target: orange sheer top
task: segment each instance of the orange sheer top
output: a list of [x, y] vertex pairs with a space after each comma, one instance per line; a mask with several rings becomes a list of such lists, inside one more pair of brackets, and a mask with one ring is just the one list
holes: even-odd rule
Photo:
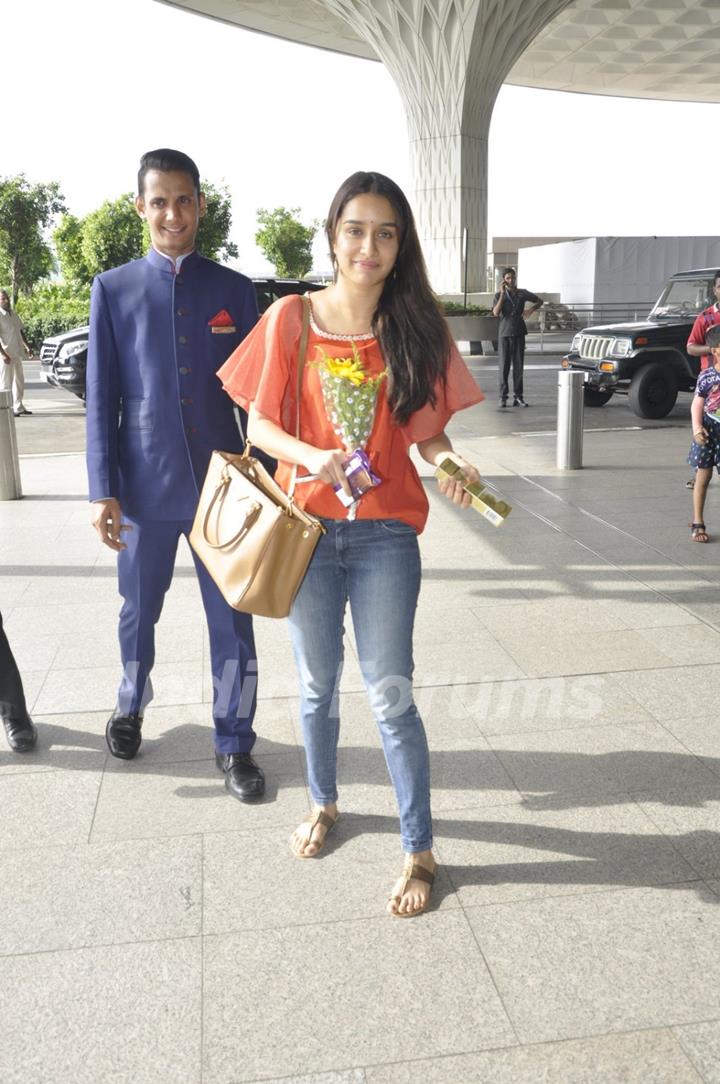
[[[413, 414], [403, 427], [394, 422], [387, 401], [386, 380], [378, 391], [374, 421], [365, 449], [374, 472], [382, 482], [364, 494], [357, 505], [356, 519], [402, 519], [421, 533], [428, 515], [428, 500], [417, 472], [408, 455], [410, 445], [440, 435], [454, 412], [479, 402], [485, 398], [454, 346], [451, 351], [445, 384], [439, 382], [436, 388], [437, 401], [434, 408], [429, 404]], [[247, 410], [252, 402], [257, 410], [289, 433], [295, 436], [296, 414], [297, 359], [302, 321], [302, 301], [293, 294], [274, 303], [217, 373], [230, 397]], [[300, 410], [300, 440], [324, 449], [344, 447], [325, 410], [320, 375], [314, 364], [323, 352], [332, 358], [352, 358], [352, 341], [322, 332], [311, 322], [302, 384]], [[331, 519], [347, 519], [347, 511], [329, 484], [317, 481], [297, 484], [295, 495], [298, 505], [319, 516]], [[377, 339], [360, 337], [354, 340], [367, 374], [375, 377], [384, 370], [385, 364]], [[276, 479], [287, 490], [291, 476], [291, 464], [279, 463]], [[306, 473], [300, 466], [298, 480]]]

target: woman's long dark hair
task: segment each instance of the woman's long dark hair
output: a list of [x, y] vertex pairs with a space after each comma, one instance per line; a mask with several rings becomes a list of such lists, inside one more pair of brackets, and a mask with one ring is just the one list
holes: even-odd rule
[[427, 404], [436, 404], [435, 389], [438, 379], [445, 381], [452, 340], [437, 299], [431, 290], [411, 208], [402, 190], [389, 178], [379, 173], [359, 171], [345, 180], [332, 201], [325, 227], [332, 255], [342, 213], [347, 203], [358, 195], [371, 194], [387, 198], [396, 214], [399, 233], [399, 248], [394, 270], [386, 281], [373, 318], [372, 329], [380, 344], [389, 371], [388, 400], [394, 419], [401, 425], [406, 423], [412, 414]]

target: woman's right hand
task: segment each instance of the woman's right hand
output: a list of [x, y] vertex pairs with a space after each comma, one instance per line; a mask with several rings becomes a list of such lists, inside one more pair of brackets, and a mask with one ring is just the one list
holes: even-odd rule
[[316, 448], [305, 458], [304, 465], [310, 474], [314, 475], [321, 481], [334, 486], [341, 485], [347, 495], [352, 497], [352, 493], [343, 466], [346, 456], [345, 452], [341, 449], [322, 449]]

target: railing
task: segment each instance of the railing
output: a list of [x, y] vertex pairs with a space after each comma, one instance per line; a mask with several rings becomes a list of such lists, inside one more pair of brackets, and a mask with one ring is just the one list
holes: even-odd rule
[[589, 326], [641, 320], [645, 319], [654, 305], [652, 301], [629, 302], [625, 301], [594, 303], [567, 304], [549, 301], [543, 307], [538, 314], [538, 322], [540, 330], [568, 330], [577, 331]]
[[[588, 327], [639, 321], [645, 320], [654, 305], [653, 301], [628, 302], [620, 301], [593, 303], [565, 304], [548, 300], [535, 316], [527, 321], [528, 333], [527, 352], [556, 355], [566, 353], [575, 334]], [[485, 350], [489, 351], [490, 343], [485, 343]]]
[[593, 326], [632, 322], [644, 320], [654, 305], [653, 301], [643, 302], [614, 301], [610, 302], [569, 304], [547, 301], [534, 319], [528, 321], [528, 347], [530, 351], [551, 354], [566, 353], [574, 334], [586, 328]]

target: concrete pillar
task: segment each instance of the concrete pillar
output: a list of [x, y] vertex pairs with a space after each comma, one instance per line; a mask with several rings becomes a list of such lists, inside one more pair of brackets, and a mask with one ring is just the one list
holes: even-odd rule
[[[337, 0], [322, 0], [327, 8], [342, 18], [367, 40], [394, 77], [406, 108], [412, 177], [411, 196], [433, 286], [437, 292], [461, 292], [465, 276], [462, 252], [463, 229], [468, 227], [468, 291], [484, 291], [486, 287], [488, 131], [495, 99], [505, 76], [541, 29], [573, 0]], [[518, 127], [518, 168], [525, 168], [522, 150], [522, 126]], [[532, 182], [529, 174], [528, 193], [531, 199]]]
[[22, 497], [22, 490], [15, 425], [12, 407], [12, 392], [4, 389], [0, 394], [0, 500], [14, 500]]

